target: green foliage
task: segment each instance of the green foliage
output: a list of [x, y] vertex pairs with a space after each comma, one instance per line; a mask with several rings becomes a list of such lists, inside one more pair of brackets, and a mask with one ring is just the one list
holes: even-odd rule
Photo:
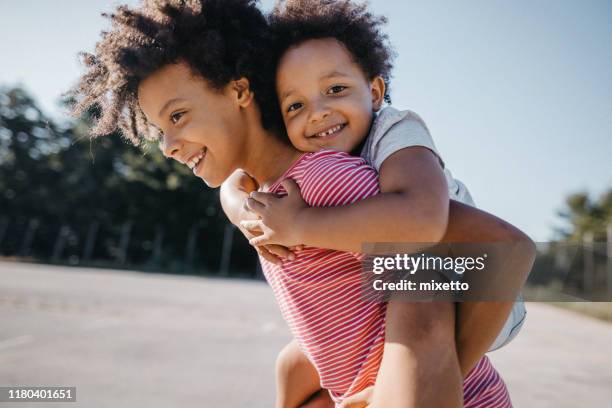
[[[608, 242], [608, 229], [612, 224], [612, 188], [597, 198], [592, 198], [586, 193], [576, 193], [566, 197], [564, 209], [558, 213], [565, 223], [564, 228], [558, 229], [559, 235], [558, 239], [548, 244], [542, 245], [528, 283], [539, 288], [529, 296], [534, 300], [563, 300], [565, 295], [570, 295], [577, 299], [596, 301], [609, 301], [612, 297], [612, 274]], [[540, 297], [533, 298], [538, 292]]]
[[575, 193], [566, 198], [565, 209], [559, 212], [560, 217], [562, 217], [566, 223], [566, 227], [560, 231], [563, 241], [577, 242], [581, 242], [583, 237], [587, 233], [592, 233], [595, 242], [601, 242], [606, 241], [607, 227], [612, 224], [612, 188], [596, 199], [591, 198], [587, 193]]

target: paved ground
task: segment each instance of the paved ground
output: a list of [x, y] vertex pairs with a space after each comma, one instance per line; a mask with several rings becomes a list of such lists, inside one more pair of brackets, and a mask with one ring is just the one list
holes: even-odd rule
[[[0, 262], [0, 386], [36, 385], [77, 387], [77, 402], [62, 404], [18, 403], [16, 407], [150, 407], [240, 407], [269, 408], [273, 401], [273, 366], [276, 353], [289, 339], [288, 331], [277, 310], [269, 288], [262, 282], [208, 279], [164, 275], [6, 263]], [[544, 305], [530, 303], [528, 319], [521, 335], [505, 349], [491, 354], [492, 359], [508, 384], [516, 407], [609, 407], [612, 399], [612, 325]], [[0, 402], [0, 408], [11, 405]]]

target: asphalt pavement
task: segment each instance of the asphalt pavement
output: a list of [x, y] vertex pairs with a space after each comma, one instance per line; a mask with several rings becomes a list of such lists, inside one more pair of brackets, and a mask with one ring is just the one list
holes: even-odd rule
[[[78, 401], [62, 403], [0, 403], [0, 407], [41, 408], [46, 406], [75, 408], [170, 407], [229, 407], [270, 408], [274, 400], [274, 363], [277, 352], [290, 340], [290, 334], [275, 304], [271, 290], [264, 282], [233, 279], [220, 279], [120, 271], [0, 262], [0, 386], [75, 386]], [[489, 355], [506, 382], [516, 407], [603, 407], [612, 405], [612, 324], [546, 305], [529, 303], [528, 318], [521, 334], [508, 346]]]

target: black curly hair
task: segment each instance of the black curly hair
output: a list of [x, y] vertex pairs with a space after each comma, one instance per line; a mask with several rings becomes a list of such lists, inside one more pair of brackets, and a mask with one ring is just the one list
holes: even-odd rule
[[[274, 68], [269, 55], [272, 40], [267, 21], [257, 5], [257, 0], [147, 0], [140, 7], [132, 9], [124, 5], [117, 8], [113, 14], [102, 14], [111, 20], [111, 30], [102, 33], [102, 38], [96, 45], [94, 54], [81, 53], [87, 70], [68, 94], [72, 101], [72, 115], [79, 116], [89, 109], [98, 108], [101, 112], [90, 132], [92, 137], [106, 135], [118, 130], [131, 143], [139, 145], [145, 140], [154, 140], [159, 136], [157, 130], [148, 123], [138, 104], [137, 93], [139, 82], [165, 65], [183, 61], [215, 89], [221, 89], [232, 80], [247, 77], [259, 106], [275, 106], [276, 97], [274, 90]], [[277, 128], [278, 120], [273, 109], [261, 108], [263, 127], [280, 135]]]
[[376, 16], [369, 12], [366, 3], [358, 3], [348, 0], [290, 0], [279, 1], [269, 16], [270, 28], [275, 37], [274, 60], [277, 64], [287, 50], [311, 39], [333, 38], [343, 44], [369, 79], [380, 75], [385, 83], [385, 90], [384, 101], [391, 103], [389, 83], [395, 54], [389, 42], [388, 37], [381, 29], [388, 20], [383, 16]]

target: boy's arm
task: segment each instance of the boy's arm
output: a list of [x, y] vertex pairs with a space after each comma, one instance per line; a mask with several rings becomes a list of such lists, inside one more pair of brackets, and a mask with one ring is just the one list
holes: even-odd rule
[[[512, 261], [478, 279], [480, 285], [505, 283], [508, 293], [518, 294], [531, 268], [535, 252], [532, 241], [507, 222], [472, 207], [452, 201], [448, 229], [445, 210], [449, 204], [445, 180], [436, 156], [425, 148], [412, 147], [400, 150], [389, 157], [382, 165], [380, 175], [381, 194], [350, 205], [330, 208], [306, 208], [303, 201], [289, 185], [289, 196], [283, 199], [256, 193], [255, 200], [249, 200], [249, 207], [262, 216], [263, 220], [255, 222], [249, 226], [259, 225], [264, 233], [260, 242], [276, 242], [273, 238], [280, 237], [280, 242], [290, 245], [300, 243], [327, 248], [361, 252], [361, 242], [390, 242], [433, 243], [442, 239], [446, 242], [513, 242], [518, 249], [509, 257]], [[506, 320], [512, 304], [508, 302], [471, 302], [459, 307], [457, 318], [457, 343], [462, 372], [466, 374], [488, 349]], [[427, 227], [427, 222], [435, 225]]]
[[380, 169], [380, 194], [342, 207], [308, 207], [304, 204], [298, 207], [288, 203], [302, 201], [296, 186], [289, 189], [287, 198], [279, 198], [263, 193], [255, 193], [248, 202], [249, 208], [261, 216], [263, 221], [243, 224], [250, 228], [259, 228], [263, 235], [253, 240], [251, 244], [274, 243], [288, 245], [300, 244], [351, 252], [362, 252], [362, 244], [366, 242], [392, 242], [437, 243], [443, 237], [448, 218], [448, 189], [443, 171], [436, 155], [425, 147], [411, 147], [399, 150], [386, 159]]

